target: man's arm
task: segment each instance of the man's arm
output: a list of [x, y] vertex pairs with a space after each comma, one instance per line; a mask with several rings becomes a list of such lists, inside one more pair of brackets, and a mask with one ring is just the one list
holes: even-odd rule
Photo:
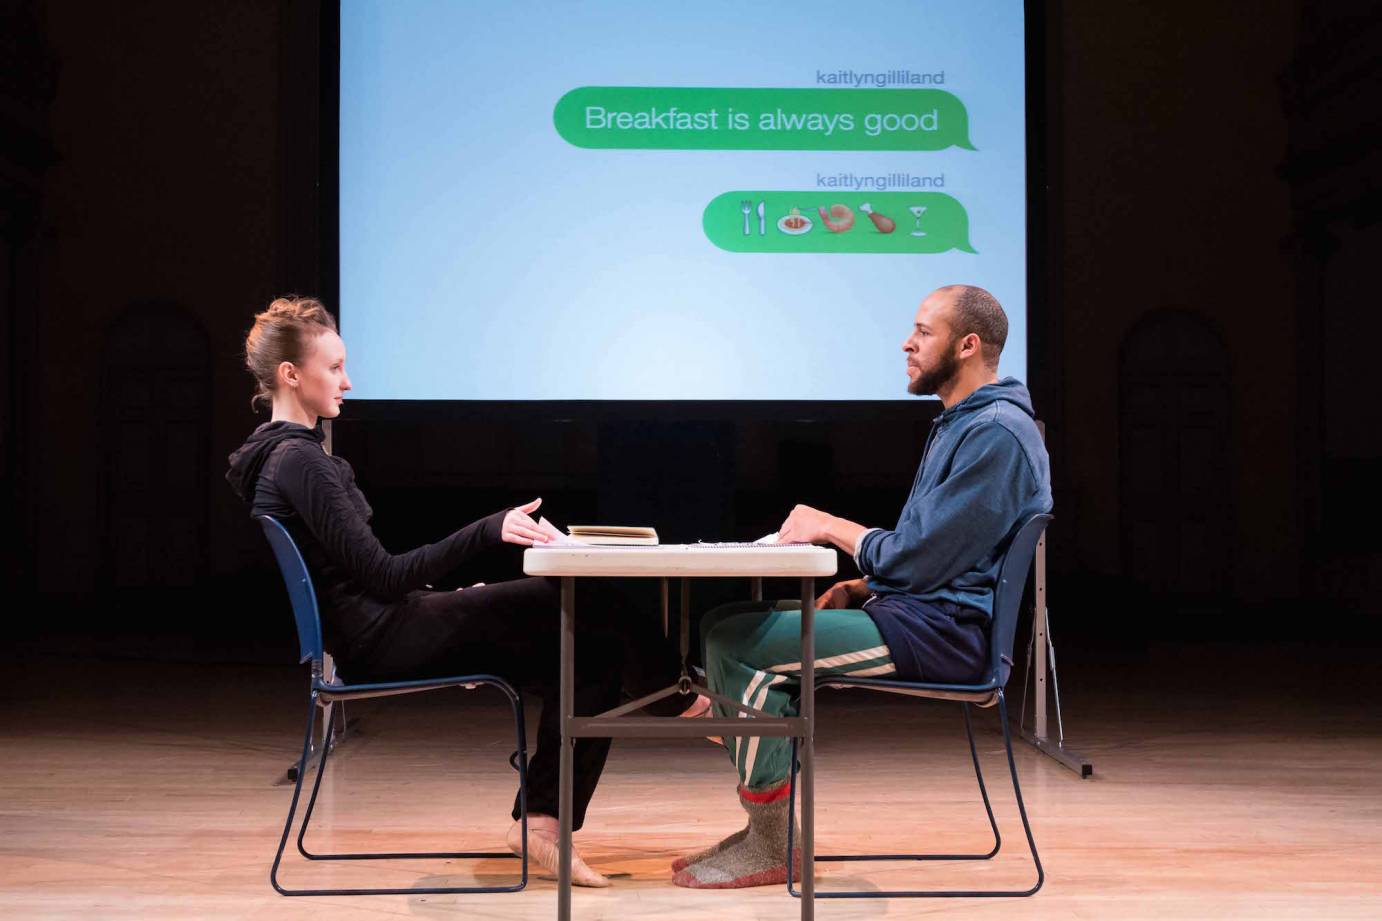
[[[779, 543], [795, 542], [830, 543], [854, 557], [860, 538], [871, 529], [851, 521], [828, 514], [804, 505], [797, 505], [778, 531]], [[865, 579], [858, 579], [835, 583], [815, 601], [818, 609], [859, 608], [869, 595]]]
[[925, 591], [942, 585], [994, 556], [1037, 486], [1031, 467], [1014, 435], [1000, 425], [984, 425], [967, 433], [952, 455], [950, 475], [923, 496], [909, 498], [896, 530], [869, 531], [861, 537], [856, 557], [861, 572], [888, 585], [910, 591]]
[[804, 505], [797, 505], [778, 531], [778, 542], [783, 543], [799, 542], [816, 544], [829, 543], [854, 556], [860, 536], [872, 529]]

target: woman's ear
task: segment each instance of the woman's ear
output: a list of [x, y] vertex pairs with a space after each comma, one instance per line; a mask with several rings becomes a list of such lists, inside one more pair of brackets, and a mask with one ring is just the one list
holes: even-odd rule
[[297, 370], [294, 364], [288, 361], [284, 361], [278, 366], [277, 373], [279, 379], [281, 383], [287, 386], [295, 388], [299, 386], [299, 379]]

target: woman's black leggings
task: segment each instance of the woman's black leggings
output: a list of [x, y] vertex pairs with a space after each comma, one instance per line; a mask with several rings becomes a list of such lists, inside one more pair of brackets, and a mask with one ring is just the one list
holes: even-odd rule
[[[352, 683], [484, 673], [497, 675], [542, 698], [538, 731], [527, 774], [528, 812], [557, 816], [560, 742], [559, 633], [559, 580], [532, 577], [449, 592], [414, 592], [388, 613], [364, 647], [339, 667]], [[675, 681], [679, 666], [671, 647], [663, 639], [653, 611], [624, 611], [614, 592], [590, 580], [577, 580], [578, 589], [574, 715], [594, 715], [619, 705], [623, 687], [634, 697]], [[574, 743], [574, 829], [580, 829], [610, 749], [609, 739], [581, 738]], [[655, 715], [672, 715], [689, 703], [674, 694]]]

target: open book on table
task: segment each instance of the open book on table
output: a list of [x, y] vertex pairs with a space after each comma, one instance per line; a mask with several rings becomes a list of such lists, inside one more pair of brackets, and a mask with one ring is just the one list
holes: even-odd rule
[[568, 533], [563, 533], [544, 517], [537, 522], [539, 527], [550, 539], [549, 546], [595, 545], [657, 545], [659, 541], [655, 529], [648, 527], [590, 525], [572, 525], [568, 527]]
[[596, 525], [570, 525], [567, 530], [571, 538], [588, 544], [599, 545], [657, 545], [659, 541], [656, 530], [651, 527]]

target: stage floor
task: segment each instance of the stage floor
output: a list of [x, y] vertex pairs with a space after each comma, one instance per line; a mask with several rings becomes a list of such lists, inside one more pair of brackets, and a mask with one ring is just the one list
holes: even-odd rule
[[[890, 917], [1079, 919], [1374, 919], [1382, 916], [1382, 712], [1374, 686], [1342, 693], [1360, 662], [1303, 662], [1289, 652], [1235, 654], [1209, 649], [1124, 668], [1084, 669], [1064, 676], [1071, 744], [1095, 763], [1095, 776], [1085, 781], [1023, 745], [1018, 748], [1019, 771], [1048, 881], [1028, 900], [821, 901], [821, 919]], [[268, 869], [292, 789], [282, 779], [300, 738], [305, 672], [289, 668], [137, 663], [39, 656], [8, 670], [0, 703], [0, 917], [134, 919], [553, 918], [556, 884], [540, 878], [519, 894], [287, 899], [270, 890]], [[501, 849], [513, 784], [503, 703], [482, 689], [354, 704], [355, 732], [334, 756], [313, 826], [316, 846], [349, 849]], [[594, 867], [618, 876], [610, 890], [576, 890], [573, 910], [578, 919], [794, 919], [800, 906], [779, 887], [737, 891], [686, 891], [671, 886], [668, 862], [741, 826], [731, 766], [709, 743], [618, 742], [577, 844]], [[872, 697], [855, 691], [821, 694], [817, 852], [982, 849], [987, 833], [956, 705]], [[1034, 876], [1006, 776], [995, 712], [981, 711], [979, 744], [1005, 843], [990, 864], [823, 864], [818, 888], [1025, 887]], [[516, 861], [373, 863], [329, 867], [289, 858], [281, 877], [291, 885], [432, 885], [508, 879]]]

